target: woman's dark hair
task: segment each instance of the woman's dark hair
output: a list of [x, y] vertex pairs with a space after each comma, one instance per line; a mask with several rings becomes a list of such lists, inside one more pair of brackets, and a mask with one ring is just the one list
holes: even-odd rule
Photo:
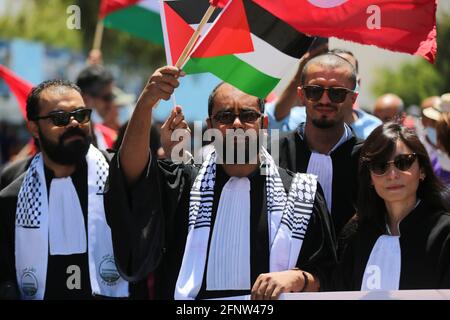
[[415, 133], [409, 129], [397, 123], [391, 122], [387, 122], [374, 130], [366, 140], [361, 150], [359, 165], [359, 187], [357, 209], [358, 207], [358, 219], [360, 223], [369, 223], [378, 227], [384, 232], [386, 228], [385, 225], [385, 219], [386, 209], [384, 201], [376, 192], [375, 188], [372, 186], [369, 165], [370, 161], [389, 161], [396, 148], [396, 144], [399, 139], [413, 152], [417, 155], [418, 162], [425, 175], [424, 180], [419, 183], [417, 194], [417, 198], [427, 202], [427, 204], [438, 210], [447, 210], [446, 205], [443, 199], [443, 194], [445, 188], [441, 181], [437, 178], [433, 171], [429, 157], [426, 150]]

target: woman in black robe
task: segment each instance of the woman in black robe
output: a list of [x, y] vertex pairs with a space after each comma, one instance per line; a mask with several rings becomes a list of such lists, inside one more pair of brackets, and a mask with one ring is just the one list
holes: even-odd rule
[[359, 174], [360, 179], [359, 186], [358, 212], [354, 219], [345, 227], [340, 238], [340, 262], [334, 273], [334, 290], [370, 291], [374, 290], [429, 289], [450, 288], [450, 214], [442, 198], [443, 186], [434, 174], [426, 151], [415, 134], [397, 123], [386, 123], [373, 131], [366, 141], [361, 151]]

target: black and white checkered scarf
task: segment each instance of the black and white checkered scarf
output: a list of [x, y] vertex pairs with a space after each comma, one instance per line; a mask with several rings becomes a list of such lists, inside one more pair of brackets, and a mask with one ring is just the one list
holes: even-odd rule
[[[16, 211], [15, 234], [16, 273], [20, 291], [23, 299], [43, 299], [45, 294], [45, 287], [47, 276], [47, 269], [49, 250], [49, 206], [42, 153], [39, 153], [34, 157], [26, 174], [19, 192]], [[116, 269], [112, 246], [111, 231], [106, 222], [103, 201], [103, 190], [107, 177], [109, 166], [103, 154], [97, 149], [91, 145], [86, 156], [88, 171], [88, 199], [87, 246], [90, 282], [93, 294], [115, 297], [128, 297], [128, 283], [120, 277]]]
[[[315, 194], [317, 187], [317, 179], [314, 175], [298, 173], [294, 175], [288, 195], [286, 193], [277, 168], [271, 156], [266, 150], [262, 148], [261, 155], [261, 172], [266, 175], [267, 209], [270, 243], [270, 272], [287, 270], [295, 267], [312, 212], [314, 204]], [[182, 264], [176, 284], [175, 299], [195, 299], [201, 287], [207, 254], [209, 236], [211, 229], [211, 218], [213, 203], [216, 172], [216, 154], [213, 149], [206, 157], [191, 189], [189, 212], [189, 229]]]

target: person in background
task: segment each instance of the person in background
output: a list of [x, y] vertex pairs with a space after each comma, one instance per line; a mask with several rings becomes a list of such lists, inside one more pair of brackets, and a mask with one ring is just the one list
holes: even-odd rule
[[[278, 129], [282, 131], [291, 131], [296, 129], [299, 124], [306, 121], [306, 110], [299, 99], [296, 89], [299, 86], [301, 73], [306, 63], [315, 56], [325, 52], [328, 47], [319, 47], [303, 55], [297, 73], [288, 86], [277, 101], [266, 104], [266, 113], [269, 118], [269, 129]], [[356, 101], [352, 108], [344, 109], [345, 122], [350, 126], [357, 138], [364, 140], [370, 133], [374, 129], [382, 123], [378, 118], [366, 112], [357, 106]], [[356, 92], [360, 91], [361, 79], [359, 75], [359, 65], [358, 61], [351, 51], [340, 49], [333, 49], [328, 52], [336, 54], [345, 59], [353, 65], [357, 74], [357, 85], [355, 89]]]
[[272, 156], [277, 157], [280, 167], [296, 172], [304, 172], [316, 175], [323, 189], [328, 208], [337, 234], [352, 216], [355, 212], [357, 181], [357, 171], [359, 152], [362, 142], [355, 135], [348, 124], [344, 121], [347, 110], [351, 110], [356, 100], [358, 95], [355, 89], [357, 82], [357, 74], [354, 65], [339, 55], [332, 53], [327, 53], [315, 57], [308, 61], [303, 69], [298, 94], [306, 108], [307, 115], [305, 123], [301, 123], [295, 131], [280, 135], [279, 150], [278, 156], [272, 149]]
[[318, 38], [321, 40], [315, 40], [309, 50], [300, 60], [296, 74], [289, 83], [278, 99], [266, 103], [265, 108], [265, 112], [269, 120], [269, 130], [277, 129], [284, 132], [295, 130], [299, 124], [305, 121], [306, 116], [304, 108], [297, 94], [297, 88], [300, 83], [300, 79], [302, 71], [306, 63], [312, 58], [328, 51], [328, 41], [322, 41], [328, 39]]
[[[437, 124], [441, 119], [443, 113], [450, 111], [450, 93], [446, 93], [441, 96], [431, 108], [427, 108], [423, 110], [423, 114], [429, 119], [431, 119], [430, 124], [430, 128], [433, 128], [427, 130], [427, 134], [434, 150], [431, 159], [434, 171], [438, 177], [446, 183], [450, 180], [450, 170], [447, 170], [448, 165], [446, 161], [445, 153], [442, 152], [442, 148], [439, 141], [437, 131]], [[443, 123], [441, 123], [441, 132], [443, 128]], [[445, 138], [445, 135], [442, 135], [442, 138]]]
[[92, 116], [94, 139], [95, 143], [99, 149], [105, 150], [112, 147], [117, 135], [116, 131], [119, 126], [118, 121], [118, 112], [117, 107], [114, 103], [114, 92], [113, 94], [114, 80], [113, 75], [101, 65], [96, 64], [87, 67], [81, 71], [77, 78], [76, 83], [80, 88], [82, 92], [83, 99], [86, 105], [93, 108]]
[[392, 93], [388, 93], [379, 97], [375, 102], [373, 114], [383, 122], [383, 123], [391, 121], [398, 121], [402, 122], [405, 117], [404, 106], [403, 100], [398, 96]]
[[424, 113], [425, 109], [431, 108], [435, 105], [440, 104], [440, 96], [431, 96], [424, 99], [421, 104], [421, 117], [416, 121], [415, 128], [418, 135], [421, 141], [424, 145], [432, 162], [435, 157], [435, 153], [437, 146], [437, 136], [435, 128], [436, 126], [436, 120], [431, 119], [427, 117]]

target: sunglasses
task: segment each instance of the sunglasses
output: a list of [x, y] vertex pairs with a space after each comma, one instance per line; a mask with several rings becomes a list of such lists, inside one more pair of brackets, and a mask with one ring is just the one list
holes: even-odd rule
[[316, 85], [307, 85], [300, 87], [303, 91], [307, 99], [311, 101], [316, 102], [320, 100], [326, 90], [331, 102], [336, 103], [342, 103], [346, 98], [348, 93], [354, 93], [354, 91], [350, 89], [342, 87], [332, 87], [326, 88], [322, 86]]
[[397, 155], [393, 160], [385, 162], [379, 162], [373, 161], [369, 162], [369, 169], [374, 175], [381, 176], [387, 173], [389, 167], [392, 163], [399, 171], [405, 171], [409, 170], [417, 158], [417, 155], [414, 153], [410, 154], [405, 154]]
[[37, 117], [32, 120], [51, 119], [54, 125], [60, 127], [66, 126], [70, 123], [72, 116], [78, 123], [82, 124], [87, 123], [90, 119], [92, 109], [84, 108], [70, 112], [62, 111], [50, 112], [47, 116]]
[[252, 110], [245, 110], [240, 113], [241, 114], [236, 114], [232, 112], [226, 111], [219, 112], [215, 115], [213, 117], [214, 120], [223, 124], [231, 124], [235, 121], [236, 117], [238, 117], [242, 123], [250, 123], [254, 122], [262, 116], [262, 114], [256, 111]]

